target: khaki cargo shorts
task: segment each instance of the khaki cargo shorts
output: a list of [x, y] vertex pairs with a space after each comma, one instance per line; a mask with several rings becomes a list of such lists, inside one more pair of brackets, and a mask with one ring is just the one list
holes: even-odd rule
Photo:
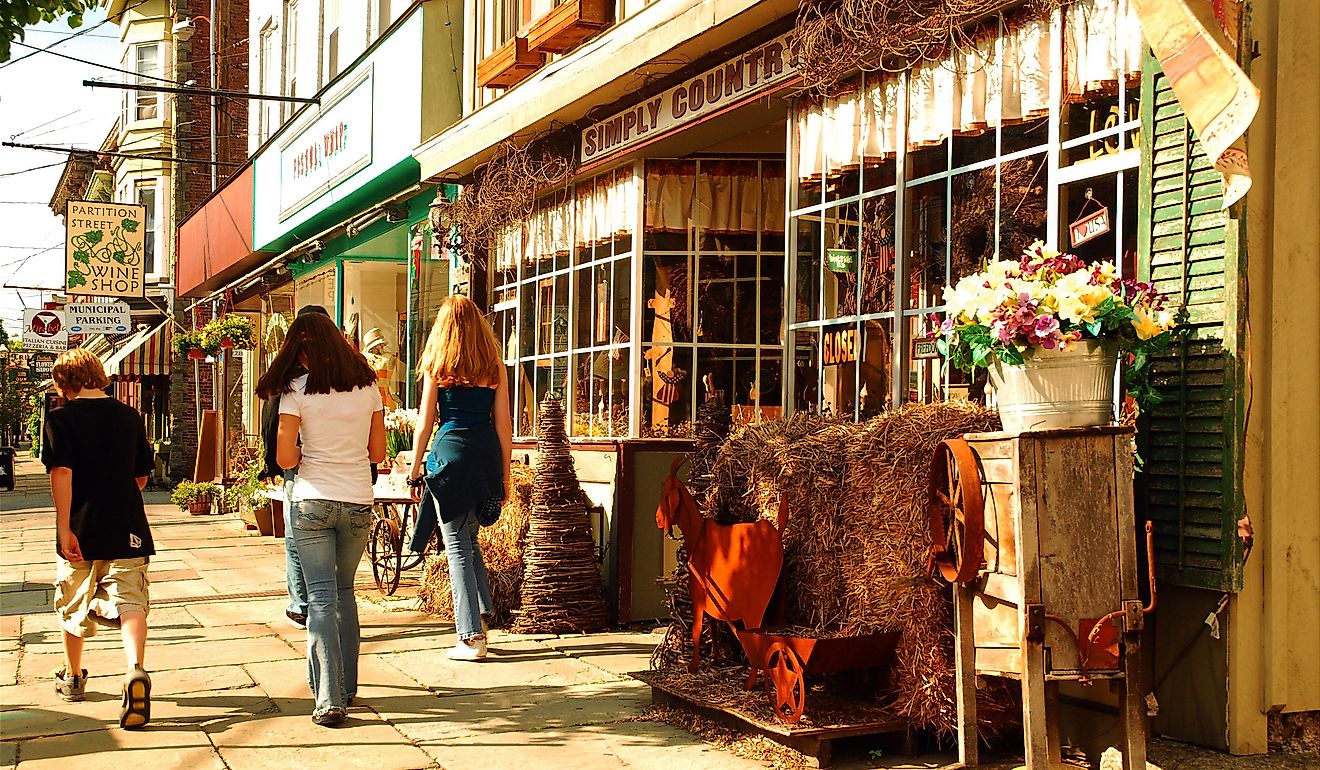
[[148, 557], [71, 562], [62, 558], [57, 558], [57, 574], [55, 582], [54, 607], [62, 627], [69, 634], [84, 638], [96, 635], [98, 625], [118, 629], [120, 617], [126, 612], [139, 611], [145, 614], [149, 611]]

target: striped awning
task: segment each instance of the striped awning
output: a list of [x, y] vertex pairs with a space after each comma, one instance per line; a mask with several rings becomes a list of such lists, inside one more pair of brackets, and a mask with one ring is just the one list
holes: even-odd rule
[[124, 380], [128, 380], [151, 376], [169, 376], [169, 343], [171, 335], [170, 324], [168, 320], [148, 330], [143, 330], [127, 340], [105, 363], [106, 374]]

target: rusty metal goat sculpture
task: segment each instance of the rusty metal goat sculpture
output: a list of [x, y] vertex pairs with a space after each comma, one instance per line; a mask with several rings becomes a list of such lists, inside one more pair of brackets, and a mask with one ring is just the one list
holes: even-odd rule
[[705, 614], [733, 625], [740, 622], [743, 629], [759, 629], [775, 589], [783, 561], [782, 529], [786, 518], [786, 500], [781, 499], [777, 526], [765, 521], [724, 525], [703, 517], [697, 504], [676, 473], [686, 459], [680, 455], [673, 461], [669, 475], [664, 482], [661, 501], [656, 513], [657, 526], [673, 536], [673, 526], [679, 526], [687, 552], [692, 611], [692, 631], [693, 651], [688, 670], [695, 672], [700, 660], [700, 642]]

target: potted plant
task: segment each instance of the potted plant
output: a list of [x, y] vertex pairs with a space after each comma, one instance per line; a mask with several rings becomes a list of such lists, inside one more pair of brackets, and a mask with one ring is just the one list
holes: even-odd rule
[[1153, 285], [1121, 278], [1112, 262], [1088, 263], [1074, 255], [1058, 253], [1037, 241], [1016, 260], [1001, 260], [945, 289], [946, 314], [936, 346], [952, 365], [967, 371], [987, 367], [1005, 431], [1014, 432], [1105, 424], [1112, 420], [1114, 373], [1120, 352], [1128, 355], [1125, 381], [1134, 404], [1152, 401], [1153, 392], [1143, 384], [1150, 356], [1169, 346], [1179, 317]]
[[216, 484], [209, 482], [195, 482], [186, 480], [179, 483], [171, 493], [171, 501], [182, 510], [186, 510], [193, 515], [201, 515], [209, 512], [215, 497], [222, 491]]
[[385, 414], [386, 432], [386, 466], [391, 465], [400, 452], [412, 450], [413, 436], [419, 416], [418, 409], [393, 409]]
[[202, 331], [204, 342], [211, 348], [249, 350], [257, 345], [255, 327], [251, 319], [241, 314], [229, 314], [209, 322]]
[[197, 330], [176, 331], [171, 340], [171, 346], [176, 354], [185, 355], [191, 359], [203, 360], [216, 349], [207, 344], [202, 332]]

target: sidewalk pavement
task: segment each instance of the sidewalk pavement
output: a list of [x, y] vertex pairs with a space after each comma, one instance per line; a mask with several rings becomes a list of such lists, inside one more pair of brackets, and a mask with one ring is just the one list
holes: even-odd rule
[[[52, 674], [63, 664], [60, 631], [51, 608], [54, 567], [54, 515], [41, 466], [25, 456], [19, 459], [17, 491], [0, 494], [0, 768], [67, 768], [71, 759], [96, 770], [302, 768], [324, 764], [337, 770], [441, 768], [499, 770], [630, 768], [665, 770], [736, 770], [765, 767], [642, 714], [651, 700], [649, 688], [626, 674], [647, 668], [657, 634], [618, 632], [583, 636], [515, 635], [493, 630], [489, 660], [479, 664], [448, 661], [443, 652], [456, 642], [452, 626], [417, 610], [416, 570], [404, 576], [413, 586], [386, 600], [375, 588], [365, 559], [358, 577], [362, 638], [360, 689], [345, 726], [332, 730], [312, 724], [305, 658], [306, 635], [285, 620], [283, 540], [247, 534], [235, 516], [188, 516], [169, 504], [164, 493], [148, 493], [148, 513], [158, 548], [150, 571], [152, 605], [146, 664], [153, 676], [152, 721], [145, 731], [127, 732], [117, 727], [124, 660], [118, 634], [104, 631], [86, 645], [83, 664], [90, 672], [86, 703], [63, 703], [54, 693]], [[1234, 757], [1163, 741], [1152, 741], [1151, 758], [1168, 770], [1296, 770], [1314, 766], [1314, 756]], [[838, 763], [838, 768], [934, 768], [951, 757], [881, 758], [867, 751]]]
[[[646, 667], [657, 637], [642, 633], [614, 633], [585, 636], [519, 636], [493, 631], [489, 659], [479, 664], [448, 661], [443, 652], [456, 642], [452, 627], [417, 610], [415, 597], [382, 601], [365, 563], [358, 577], [362, 631], [361, 684], [346, 726], [330, 730], [311, 723], [312, 702], [306, 681], [305, 634], [284, 619], [283, 540], [246, 534], [235, 517], [182, 515], [158, 493], [147, 495], [158, 555], [152, 559], [150, 630], [146, 663], [153, 676], [152, 722], [143, 732], [125, 732], [117, 727], [124, 660], [118, 634], [104, 631], [87, 644], [83, 662], [90, 674], [86, 703], [63, 703], [55, 695], [51, 675], [62, 663], [60, 632], [52, 610], [54, 516], [47, 493], [0, 495], [0, 767], [67, 767], [70, 759], [99, 768], [210, 768], [234, 770], [325, 766], [376, 770], [479, 767], [485, 770], [544, 768], [733, 768], [762, 766], [705, 744], [688, 732], [660, 723], [636, 720], [650, 701], [649, 688], [625, 674]], [[19, 472], [41, 473], [27, 460]]]

